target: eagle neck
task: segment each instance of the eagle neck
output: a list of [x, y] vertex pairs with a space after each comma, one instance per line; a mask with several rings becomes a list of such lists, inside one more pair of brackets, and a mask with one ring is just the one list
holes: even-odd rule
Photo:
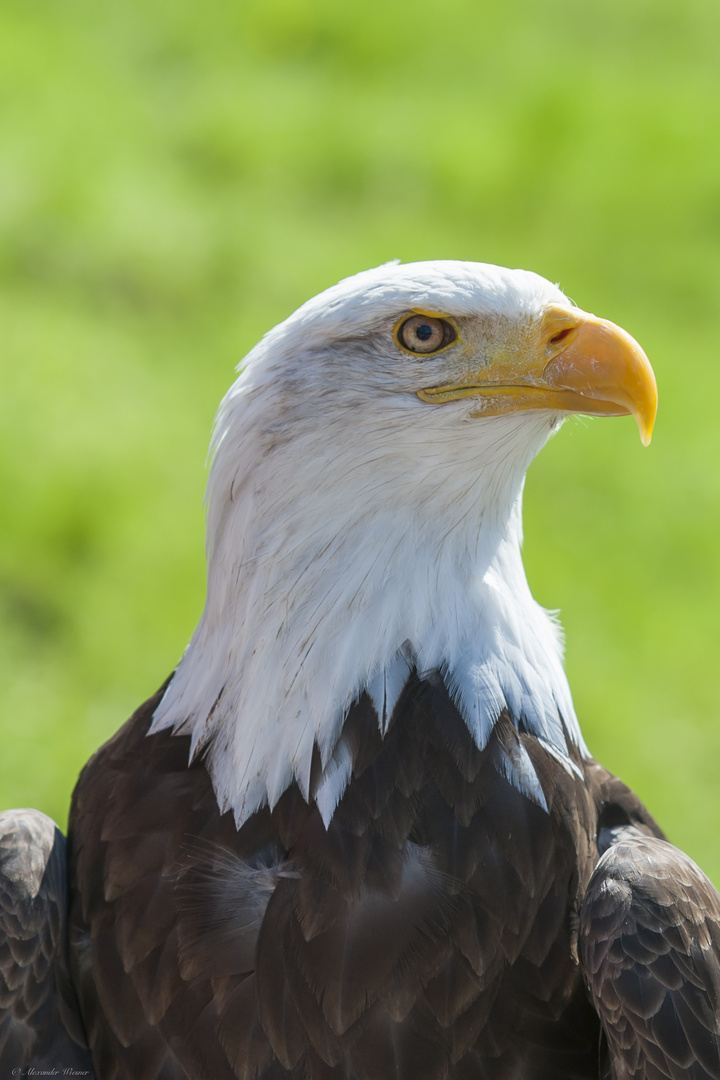
[[[302, 499], [289, 500], [277, 529], [251, 528], [267, 519], [257, 514], [258, 488], [253, 489], [254, 519], [241, 498], [226, 507], [222, 527], [211, 537], [208, 599], [202, 620], [154, 717], [153, 732], [167, 727], [192, 736], [192, 755], [203, 749], [221, 810], [232, 808], [239, 825], [264, 803], [273, 806], [291, 783], [297, 782], [305, 798], [317, 800], [327, 824], [350, 778], [353, 765], [340, 736], [350, 707], [366, 692], [374, 704], [383, 734], [408, 677], [439, 674], [478, 747], [484, 748], [502, 711], [546, 743], [552, 753], [569, 762], [569, 743], [585, 752], [563, 668], [561, 635], [555, 622], [531, 597], [520, 554], [522, 478], [513, 483], [492, 477], [493, 499], [489, 498], [487, 475], [465, 485], [429, 484], [411, 501], [415, 511], [401, 523], [396, 499], [380, 500], [375, 488], [371, 511], [360, 499], [350, 506], [320, 494], [310, 514]], [[540, 805], [543, 799], [534, 771], [524, 762], [508, 762], [508, 778]], [[311, 786], [311, 764], [316, 747], [322, 763], [322, 778]]]

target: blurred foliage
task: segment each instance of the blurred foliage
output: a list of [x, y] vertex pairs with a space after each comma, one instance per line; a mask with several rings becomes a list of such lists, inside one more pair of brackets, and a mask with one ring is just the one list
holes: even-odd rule
[[530, 470], [526, 502], [526, 557], [531, 584], [543, 604], [560, 608], [568, 639], [568, 670], [587, 739], [597, 756], [638, 790], [674, 838], [720, 881], [719, 711], [715, 682], [720, 596], [717, 343], [720, 339], [720, 8], [709, 0], [627, 0], [478, 3], [473, 0], [367, 0], [362, 6], [327, 0], [131, 0], [109, 6], [84, 0], [6, 0], [0, 9], [0, 553], [0, 806], [35, 804], [65, 823], [70, 791], [82, 762], [166, 676], [184, 647], [203, 605], [203, 464], [214, 408], [242, 356], [264, 331], [317, 291], [346, 275], [388, 259], [463, 258], [531, 268], [560, 283], [577, 302], [626, 326], [643, 343], [659, 375], [661, 409], [652, 448], [643, 452], [631, 422], [571, 420]]

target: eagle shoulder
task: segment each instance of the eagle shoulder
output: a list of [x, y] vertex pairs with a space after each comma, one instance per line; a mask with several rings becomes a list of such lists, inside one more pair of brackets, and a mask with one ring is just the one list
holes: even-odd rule
[[689, 857], [667, 842], [632, 827], [618, 826], [590, 881], [581, 912], [580, 939], [582, 962], [592, 999], [603, 1024], [616, 1077], [716, 1080], [720, 1077], [720, 895], [709, 880]]
[[52, 820], [36, 810], [18, 809], [0, 813], [0, 1065], [16, 1068], [77, 1068], [86, 1076], [93, 1075], [77, 1004], [68, 975], [66, 948], [66, 909], [67, 879], [65, 838]]

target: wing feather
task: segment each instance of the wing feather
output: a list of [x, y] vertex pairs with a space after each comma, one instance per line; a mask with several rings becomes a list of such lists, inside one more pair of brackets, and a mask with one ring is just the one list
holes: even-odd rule
[[582, 961], [592, 998], [600, 1015], [617, 1077], [689, 1078], [693, 1080], [720, 1080], [720, 894], [689, 857], [663, 840], [624, 828], [621, 839], [607, 849], [598, 864], [588, 886], [581, 913], [580, 940]]
[[0, 815], [0, 1065], [8, 1068], [41, 1067], [83, 1069], [88, 1077], [93, 1074], [76, 1000], [68, 977], [65, 952], [66, 904], [67, 887], [65, 839], [50, 818], [34, 810], [9, 810]]

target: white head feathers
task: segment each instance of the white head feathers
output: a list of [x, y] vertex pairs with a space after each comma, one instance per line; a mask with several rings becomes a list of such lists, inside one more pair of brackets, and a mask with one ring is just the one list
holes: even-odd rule
[[[266, 801], [272, 806], [294, 780], [329, 820], [349, 778], [351, 763], [340, 738], [346, 711], [365, 689], [372, 695], [383, 726], [411, 668], [440, 671], [478, 745], [484, 745], [503, 706], [566, 762], [566, 733], [585, 752], [562, 667], [560, 632], [530, 595], [521, 561], [521, 495], [526, 468], [561, 418], [539, 410], [478, 419], [471, 399], [437, 406], [418, 400], [417, 390], [442, 383], [444, 355], [410, 355], [397, 345], [392, 334], [399, 319], [413, 311], [448, 313], [475, 330], [479, 350], [492, 345], [493, 326], [533, 320], [550, 304], [570, 304], [557, 287], [531, 273], [472, 263], [431, 262], [380, 267], [349, 278], [306, 303], [253, 348], [218, 412], [208, 493], [208, 596], [203, 616], [155, 715], [152, 731], [168, 728], [191, 734], [193, 753], [203, 748], [220, 807], [232, 808], [239, 824]], [[318, 787], [309, 791], [313, 745], [319, 748], [325, 773]], [[540, 803], [543, 796], [519, 765], [515, 783]]]

